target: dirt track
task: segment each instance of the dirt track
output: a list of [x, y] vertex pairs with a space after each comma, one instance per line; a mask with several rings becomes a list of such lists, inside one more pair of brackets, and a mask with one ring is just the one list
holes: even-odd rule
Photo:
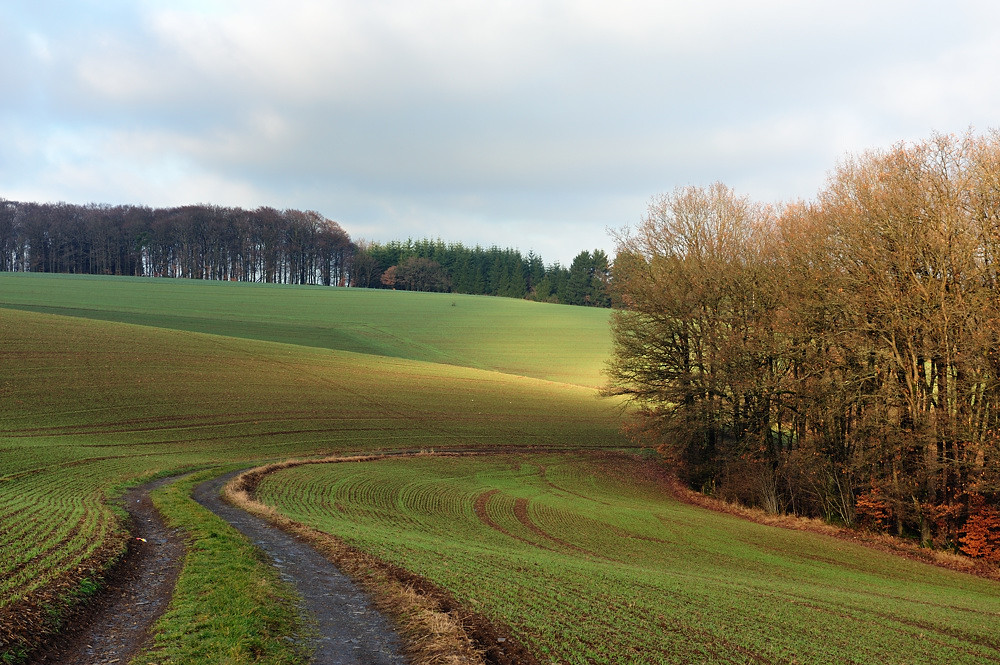
[[150, 491], [174, 479], [166, 478], [131, 489], [122, 499], [131, 519], [132, 538], [128, 554], [109, 576], [106, 589], [76, 616], [70, 618], [70, 627], [52, 644], [31, 660], [31, 664], [88, 665], [105, 665], [126, 663], [147, 644], [150, 638], [149, 629], [158, 617], [166, 610], [183, 560], [184, 545], [179, 534], [165, 526], [148, 495]]
[[[166, 527], [148, 496], [150, 491], [174, 479], [166, 478], [130, 490], [123, 499], [132, 521], [132, 537], [129, 553], [109, 576], [106, 589], [91, 603], [69, 619], [69, 627], [50, 644], [30, 660], [30, 665], [123, 665], [151, 642], [150, 628], [168, 606], [184, 557], [184, 545], [180, 534]], [[234, 473], [198, 485], [193, 494], [195, 499], [238, 529], [268, 555], [285, 580], [293, 584], [303, 598], [304, 613], [316, 631], [316, 651], [313, 663], [320, 665], [403, 665], [401, 640], [363, 592], [315, 550], [264, 521], [221, 501], [218, 490]]]
[[314, 663], [320, 665], [401, 665], [407, 661], [401, 656], [402, 643], [387, 621], [373, 606], [367, 595], [325, 558], [309, 546], [264, 521], [222, 501], [218, 496], [221, 488], [237, 471], [197, 485], [193, 493], [195, 500], [234, 526], [268, 555], [285, 580], [293, 584], [303, 599], [304, 609], [314, 623], [318, 635]]

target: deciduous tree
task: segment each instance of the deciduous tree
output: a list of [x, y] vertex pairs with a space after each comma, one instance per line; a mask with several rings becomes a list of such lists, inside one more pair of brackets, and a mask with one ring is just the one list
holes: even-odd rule
[[786, 205], [778, 214], [723, 187], [685, 188], [653, 201], [641, 225], [621, 235], [611, 282], [620, 310], [613, 315], [614, 355], [609, 367], [610, 391], [631, 397], [642, 421], [635, 430], [655, 434], [660, 448], [677, 460], [693, 484], [773, 510], [789, 510], [849, 523], [862, 518], [940, 544], [978, 537], [987, 511], [970, 508], [971, 496], [984, 496], [989, 507], [1000, 493], [1000, 411], [1000, 300], [997, 293], [997, 259], [1000, 243], [1000, 139], [996, 136], [942, 136], [841, 162], [815, 202]]

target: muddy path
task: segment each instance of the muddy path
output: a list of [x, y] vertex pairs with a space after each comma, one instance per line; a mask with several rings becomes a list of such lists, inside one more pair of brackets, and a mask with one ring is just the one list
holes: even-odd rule
[[129, 490], [121, 500], [130, 517], [131, 538], [126, 556], [107, 576], [105, 589], [92, 601], [68, 619], [68, 627], [51, 643], [30, 660], [30, 664], [87, 665], [124, 664], [151, 642], [151, 627], [167, 608], [182, 564], [185, 548], [181, 535], [165, 525], [149, 496], [150, 491], [176, 479], [170, 476]]
[[402, 642], [387, 619], [377, 611], [368, 596], [328, 560], [311, 547], [267, 522], [223, 501], [219, 496], [222, 487], [239, 472], [232, 472], [202, 483], [193, 492], [194, 499], [233, 526], [264, 551], [279, 570], [282, 578], [291, 583], [302, 597], [304, 609], [316, 633], [316, 652], [312, 662], [318, 665], [401, 665], [405, 663]]

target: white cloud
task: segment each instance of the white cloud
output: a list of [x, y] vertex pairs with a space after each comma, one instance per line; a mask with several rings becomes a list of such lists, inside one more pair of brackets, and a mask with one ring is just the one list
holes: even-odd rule
[[32, 32], [27, 35], [27, 39], [31, 54], [38, 60], [45, 63], [52, 62], [53, 56], [49, 41], [44, 35]]
[[996, 81], [1000, 9], [987, 2], [803, 2], [796, 0], [674, 2], [575, 0], [532, 2], [357, 0], [131, 2], [116, 0], [100, 4], [17, 3], [0, 9], [0, 79], [20, 91], [1, 106], [0, 192], [35, 192], [40, 199], [142, 201], [159, 205], [211, 199], [219, 204], [312, 207], [369, 237], [462, 234], [456, 241], [532, 245], [531, 241], [593, 244], [592, 238], [637, 219], [650, 195], [681, 185], [719, 180], [764, 199], [811, 197], [840, 156], [931, 132], [989, 128], [1000, 99]]
[[[158, 136], [94, 129], [84, 132], [55, 128], [43, 135], [0, 144], [0, 150], [20, 152], [19, 163], [0, 166], [0, 177], [6, 186], [0, 197], [18, 200], [55, 201], [62, 200], [79, 203], [129, 203], [165, 206], [197, 202], [260, 205], [267, 200], [253, 185], [219, 173], [208, 171], [167, 146], [175, 142], [168, 136]], [[32, 166], [22, 173], [18, 166]]]
[[910, 126], [916, 126], [926, 132], [926, 128], [936, 128], [942, 131], [960, 131], [970, 125], [977, 124], [984, 130], [983, 123], [998, 123], [996, 111], [1000, 104], [1000, 88], [994, 84], [1000, 79], [1000, 41], [993, 38], [962, 44], [938, 53], [924, 62], [900, 64], [885, 71], [879, 101], [886, 115], [903, 119]]

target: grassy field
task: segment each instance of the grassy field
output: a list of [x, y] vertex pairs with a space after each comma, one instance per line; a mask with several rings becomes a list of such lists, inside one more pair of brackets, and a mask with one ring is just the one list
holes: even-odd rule
[[[599, 399], [585, 385], [598, 379], [572, 368], [579, 380], [570, 384], [483, 369], [504, 344], [543, 375], [541, 355], [522, 344], [534, 311], [553, 336], [571, 335], [576, 308], [512, 307], [500, 299], [474, 298], [435, 301], [447, 313], [479, 308], [463, 319], [464, 366], [405, 358], [432, 330], [419, 294], [124, 279], [0, 274], [0, 455], [0, 654], [11, 626], [35, 630], [24, 620], [47, 621], [47, 606], [56, 605], [121, 552], [125, 536], [107, 498], [123, 486], [157, 474], [240, 461], [252, 462], [342, 451], [511, 445], [570, 447], [620, 444], [617, 406]], [[348, 321], [370, 317], [379, 333], [358, 334], [372, 352], [364, 354], [330, 348], [352, 328], [339, 320], [329, 296], [350, 300]], [[440, 326], [438, 348], [463, 348]], [[599, 367], [597, 353], [582, 356], [578, 367]], [[372, 350], [378, 335], [396, 345]], [[474, 339], [487, 340], [479, 356]], [[484, 312], [491, 303], [499, 307], [492, 317]]]
[[330, 533], [452, 590], [461, 601], [505, 623], [546, 662], [575, 663], [809, 662], [814, 663], [974, 663], [1000, 660], [1000, 584], [867, 550], [830, 537], [758, 525], [677, 502], [665, 493], [655, 466], [634, 458], [605, 454], [581, 453], [389, 459], [374, 462], [303, 465], [266, 475], [257, 496], [291, 518]]
[[195, 484], [219, 474], [217, 470], [210, 469], [183, 478], [155, 491], [152, 496], [159, 510], [170, 518], [170, 525], [188, 533], [190, 551], [174, 592], [174, 601], [161, 623], [162, 629], [152, 649], [135, 660], [135, 665], [164, 665], [214, 662], [289, 665], [306, 661], [310, 655], [297, 638], [304, 628], [295, 606], [296, 597], [266, 558], [234, 528], [190, 499]]
[[116, 521], [103, 501], [110, 487], [151, 474], [199, 465], [351, 450], [511, 445], [590, 446], [618, 443], [615, 406], [597, 401], [590, 389], [492, 372], [399, 359], [8, 310], [0, 312], [0, 336], [4, 341], [0, 371], [0, 450], [0, 510], [5, 527], [0, 534], [0, 606], [44, 585], [78, 563], [110, 536]]
[[[355, 451], [513, 446], [549, 451], [622, 447], [619, 404], [595, 396], [609, 342], [606, 311], [468, 296], [162, 280], [0, 274], [0, 663], [7, 637], [76, 593], [121, 550], [125, 535], [108, 499], [125, 485], [160, 473]], [[563, 662], [679, 662], [683, 660], [821, 662], [878, 657], [889, 662], [987, 662], [999, 660], [1000, 585], [877, 555], [841, 542], [750, 525], [672, 502], [650, 476], [632, 474], [627, 464], [581, 455], [402, 460], [341, 469], [317, 466], [283, 472], [267, 484], [268, 497], [283, 509], [437, 581], [477, 608], [507, 622], [541, 655]], [[222, 646], [201, 652], [199, 643], [223, 645], [255, 609], [223, 600], [211, 611], [199, 606], [198, 578], [223, 555], [236, 588], [260, 575], [255, 565], [234, 566], [242, 551], [176, 486], [160, 497], [167, 517], [186, 530], [199, 559], [186, 565], [174, 606], [161, 626], [157, 652], [147, 662], [255, 662]], [[271, 622], [281, 626], [253, 652], [275, 654], [270, 663], [292, 658], [279, 644], [287, 616]], [[267, 589], [258, 604], [285, 592]]]
[[608, 310], [537, 303], [523, 300], [450, 294], [182, 280], [0, 272], [0, 306], [19, 309], [205, 333], [462, 366], [593, 387], [602, 385], [601, 371], [610, 349]]

